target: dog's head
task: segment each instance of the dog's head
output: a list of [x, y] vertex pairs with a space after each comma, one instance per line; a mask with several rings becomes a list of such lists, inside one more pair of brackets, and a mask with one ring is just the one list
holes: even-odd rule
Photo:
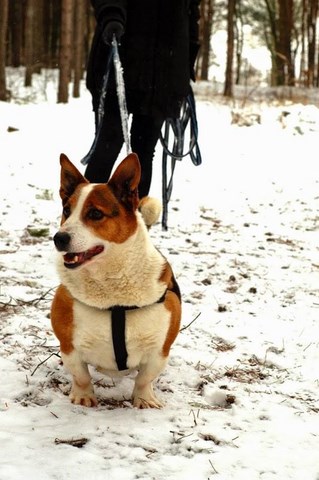
[[138, 188], [141, 172], [138, 156], [132, 153], [125, 158], [117, 168], [107, 184], [90, 184], [64, 154], [60, 155], [61, 171], [60, 195], [62, 200], [63, 209], [60, 230], [54, 235], [54, 242], [57, 250], [63, 254], [64, 266], [70, 270], [91, 263], [94, 259], [103, 255], [111, 243], [123, 243], [136, 231], [138, 222], [136, 211], [139, 203]]

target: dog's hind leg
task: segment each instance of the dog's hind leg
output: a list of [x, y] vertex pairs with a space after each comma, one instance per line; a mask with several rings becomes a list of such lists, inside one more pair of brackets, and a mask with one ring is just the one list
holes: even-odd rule
[[140, 409], [149, 408], [160, 408], [164, 406], [156, 397], [154, 393], [152, 383], [155, 378], [162, 372], [166, 365], [167, 359], [160, 354], [156, 354], [149, 359], [147, 363], [144, 363], [140, 365], [138, 373], [135, 380], [135, 386], [133, 392], [133, 406]]
[[77, 352], [75, 350], [68, 354], [62, 354], [63, 363], [68, 371], [72, 374], [73, 378], [72, 388], [69, 397], [71, 402], [77, 405], [82, 405], [88, 407], [96, 406], [98, 402], [94, 393], [93, 387], [91, 381], [91, 377], [88, 368], [87, 364], [81, 361]]

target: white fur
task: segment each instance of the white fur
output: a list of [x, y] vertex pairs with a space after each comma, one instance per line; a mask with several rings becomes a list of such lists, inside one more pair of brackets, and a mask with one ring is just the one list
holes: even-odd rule
[[145, 223], [148, 227], [150, 227], [157, 222], [161, 212], [162, 206], [161, 202], [157, 199], [152, 197], [146, 197], [141, 200], [139, 208]]
[[[70, 396], [74, 403], [83, 403], [88, 406], [97, 404], [87, 366], [88, 363], [112, 377], [119, 374], [114, 358], [111, 325], [111, 312], [97, 309], [75, 301], [73, 309], [74, 319], [74, 327], [73, 342], [75, 349], [71, 354], [62, 356], [65, 367], [73, 374], [73, 384]], [[150, 406], [155, 407], [163, 406], [153, 394], [152, 382], [163, 370], [167, 361], [162, 354], [162, 349], [169, 326], [170, 314], [162, 302], [150, 306], [126, 312], [126, 323], [125, 338], [128, 355], [127, 366], [129, 370], [138, 370], [133, 393], [133, 404], [138, 407]]]
[[[111, 312], [90, 307], [79, 302], [74, 301], [74, 330], [73, 343], [75, 348], [80, 354], [83, 361], [100, 369], [107, 370], [116, 374], [117, 368], [114, 358], [111, 325]], [[152, 356], [155, 350], [160, 352], [166, 337], [166, 334], [169, 327], [169, 319], [170, 315], [163, 303], [156, 303], [150, 306], [126, 311], [126, 330], [125, 332], [128, 357], [127, 363], [128, 369], [135, 369], [149, 360], [150, 353]]]

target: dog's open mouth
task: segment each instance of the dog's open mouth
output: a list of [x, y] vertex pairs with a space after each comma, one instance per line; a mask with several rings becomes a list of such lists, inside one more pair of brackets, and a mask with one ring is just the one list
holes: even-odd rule
[[97, 255], [101, 253], [104, 249], [103, 245], [99, 245], [83, 252], [73, 253], [67, 253], [63, 255], [64, 263], [65, 267], [70, 268], [76, 268], [90, 260]]

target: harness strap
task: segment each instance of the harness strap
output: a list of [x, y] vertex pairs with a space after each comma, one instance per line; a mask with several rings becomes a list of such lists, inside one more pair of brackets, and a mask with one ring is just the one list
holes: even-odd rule
[[127, 359], [128, 355], [126, 347], [125, 336], [125, 328], [126, 318], [125, 307], [121, 306], [117, 306], [112, 308], [111, 312], [112, 330], [112, 335], [113, 345], [117, 366], [120, 371], [127, 369]]
[[[115, 358], [117, 365], [119, 371], [127, 370], [127, 359], [128, 355], [126, 347], [125, 335], [126, 319], [126, 310], [131, 310], [140, 308], [144, 307], [128, 306], [114, 306], [110, 308], [111, 312], [112, 339]], [[153, 303], [160, 303], [164, 302], [165, 296], [167, 291], [166, 289], [161, 298]]]

